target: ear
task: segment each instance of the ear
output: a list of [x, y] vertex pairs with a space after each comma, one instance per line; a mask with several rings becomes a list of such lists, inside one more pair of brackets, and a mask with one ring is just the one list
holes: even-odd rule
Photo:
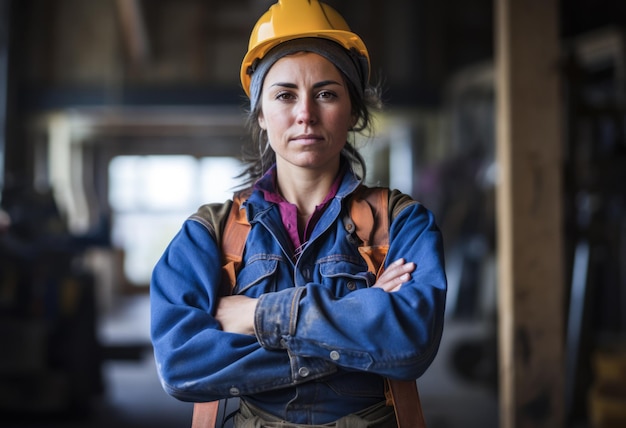
[[348, 129], [351, 130], [352, 130], [357, 123], [358, 121], [358, 116], [355, 114], [354, 113], [351, 117], [350, 125]]
[[265, 121], [262, 110], [261, 112], [259, 112], [258, 118], [257, 118], [259, 126], [264, 130], [267, 130], [266, 123], [265, 125]]

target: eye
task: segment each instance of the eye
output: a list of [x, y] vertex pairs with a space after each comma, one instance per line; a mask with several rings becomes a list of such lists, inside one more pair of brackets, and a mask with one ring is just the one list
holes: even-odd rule
[[327, 90], [323, 90], [319, 92], [317, 96], [318, 98], [326, 100], [330, 100], [336, 98], [337, 96], [333, 91]]
[[294, 99], [295, 97], [291, 92], [287, 91], [280, 91], [275, 95], [275, 99], [277, 100], [281, 100], [286, 101]]

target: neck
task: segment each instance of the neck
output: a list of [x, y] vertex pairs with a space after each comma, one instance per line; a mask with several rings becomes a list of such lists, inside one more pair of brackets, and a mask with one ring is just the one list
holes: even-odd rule
[[334, 168], [330, 168], [323, 171], [296, 169], [298, 170], [294, 171], [289, 168], [277, 168], [277, 183], [278, 189], [285, 200], [297, 206], [299, 215], [308, 219], [315, 209], [317, 205], [321, 204], [328, 194], [334, 181], [339, 169], [339, 164]]

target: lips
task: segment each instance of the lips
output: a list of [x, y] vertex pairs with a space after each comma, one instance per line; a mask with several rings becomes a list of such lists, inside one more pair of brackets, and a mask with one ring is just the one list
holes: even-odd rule
[[291, 139], [293, 141], [309, 142], [312, 143], [317, 142], [323, 140], [323, 137], [319, 135], [315, 134], [302, 134], [297, 136], [296, 136]]

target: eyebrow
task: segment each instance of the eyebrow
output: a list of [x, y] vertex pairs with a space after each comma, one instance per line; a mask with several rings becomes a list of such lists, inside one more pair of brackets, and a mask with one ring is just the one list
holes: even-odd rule
[[[330, 85], [337, 85], [341, 86], [343, 85], [339, 82], [334, 80], [326, 80], [315, 83], [313, 86], [314, 89]], [[283, 82], [277, 82], [269, 86], [272, 87], [276, 87], [274, 86], [296, 89], [297, 85], [293, 83]]]

